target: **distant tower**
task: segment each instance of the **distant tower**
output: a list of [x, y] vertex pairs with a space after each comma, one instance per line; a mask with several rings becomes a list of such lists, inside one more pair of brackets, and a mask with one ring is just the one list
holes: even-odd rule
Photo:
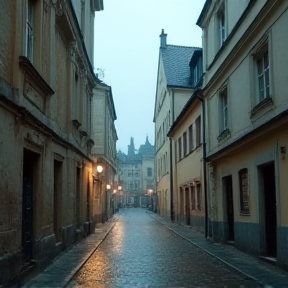
[[148, 139], [148, 135], [146, 135], [146, 140], [145, 145], [149, 145], [150, 144]]
[[128, 145], [128, 156], [132, 156], [136, 154], [135, 153], [134, 138], [132, 136], [130, 139], [130, 145]]

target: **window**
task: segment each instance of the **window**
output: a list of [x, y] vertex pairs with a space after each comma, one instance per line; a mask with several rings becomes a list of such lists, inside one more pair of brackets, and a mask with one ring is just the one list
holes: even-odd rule
[[188, 133], [184, 132], [183, 137], [183, 156], [185, 157], [187, 154], [187, 134]]
[[152, 168], [148, 167], [147, 170], [147, 175], [148, 177], [152, 177]]
[[225, 86], [220, 92], [220, 98], [219, 96], [220, 104], [220, 132], [222, 132], [228, 128], [228, 107], [227, 102], [228, 104], [227, 97], [227, 86]]
[[189, 145], [189, 151], [190, 153], [193, 149], [193, 125], [191, 124], [188, 129]]
[[134, 184], [133, 190], [138, 190], [139, 188], [139, 182], [140, 181], [136, 180], [135, 179]]
[[34, 33], [34, 1], [32, 0], [28, 0], [27, 2], [26, 21], [26, 56], [32, 63], [33, 59]]
[[196, 119], [195, 123], [196, 129], [196, 147], [200, 146], [201, 142], [201, 116], [200, 116]]
[[183, 216], [184, 212], [184, 190], [181, 186], [180, 189], [180, 214], [182, 214]]
[[263, 101], [265, 98], [270, 97], [270, 89], [269, 70], [269, 63], [268, 50], [266, 50], [257, 60], [257, 70], [258, 84], [258, 88], [259, 102]]
[[85, 31], [85, 1], [83, 0], [81, 0], [81, 28], [82, 34], [84, 37]]
[[218, 27], [219, 45], [220, 48], [223, 44], [226, 38], [226, 31], [225, 14], [225, 7], [224, 2], [219, 9], [217, 13]]
[[178, 140], [178, 161], [182, 160], [181, 159], [182, 153], [182, 145], [181, 136]]
[[246, 168], [242, 169], [238, 172], [239, 179], [240, 195], [240, 208], [241, 214], [249, 214], [250, 212], [249, 208], [248, 195], [248, 169]]
[[166, 173], [168, 173], [168, 155], [166, 151]]
[[193, 186], [191, 186], [191, 205], [192, 205], [191, 209], [194, 210], [195, 210], [195, 204], [196, 203], [195, 199], [196, 201], [195, 196], [195, 187]]
[[200, 210], [201, 210], [202, 204], [202, 199], [201, 188], [201, 184], [199, 183], [196, 184], [197, 198], [197, 209]]
[[203, 73], [202, 70], [203, 70], [202, 65], [203, 65], [202, 62], [202, 57], [199, 57], [197, 62], [195, 66], [193, 68], [193, 82], [195, 86], [196, 86], [201, 78]]

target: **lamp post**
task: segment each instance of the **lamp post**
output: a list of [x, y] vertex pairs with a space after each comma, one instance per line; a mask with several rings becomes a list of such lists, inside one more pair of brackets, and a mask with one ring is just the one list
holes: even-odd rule
[[[119, 210], [119, 203], [120, 193], [122, 189], [122, 187], [120, 184], [118, 187], [118, 193], [117, 206], [117, 213]], [[117, 199], [117, 196], [116, 197]]]
[[149, 202], [148, 209], [151, 204], [151, 211], [153, 211], [153, 207], [152, 196], [153, 190], [152, 189], [148, 189], [148, 194], [150, 197], [149, 198]]
[[109, 184], [106, 185], [105, 201], [105, 221], [109, 220], [108, 219], [108, 193], [111, 188], [111, 185]]
[[[94, 189], [94, 193], [96, 194], [96, 197], [101, 197], [102, 193], [102, 182], [100, 178], [100, 174], [102, 173], [104, 169], [102, 165], [98, 164], [96, 167], [96, 173], [92, 175], [93, 177], [93, 184], [95, 184], [96, 192]], [[96, 222], [103, 222], [103, 213], [101, 216], [99, 213], [96, 219]], [[101, 211], [103, 210], [101, 209], [100, 208], [100, 204], [98, 204], [98, 207], [94, 210], [98, 212]], [[101, 203], [100, 201], [99, 203]]]
[[117, 190], [115, 189], [113, 190], [112, 205], [112, 210], [113, 208], [112, 212], [113, 216], [116, 210], [116, 201], [117, 197], [116, 199], [117, 195]]

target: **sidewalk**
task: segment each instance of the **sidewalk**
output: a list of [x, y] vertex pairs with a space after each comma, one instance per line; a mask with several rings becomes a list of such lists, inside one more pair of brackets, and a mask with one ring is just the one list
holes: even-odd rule
[[44, 271], [37, 276], [26, 283], [22, 288], [61, 288], [65, 287], [72, 278], [77, 272], [85, 263], [102, 242], [106, 237], [115, 224], [117, 220], [117, 214], [95, 229], [95, 233], [90, 235], [77, 244], [68, 251], [61, 256], [44, 270]]
[[274, 288], [279, 287], [284, 288], [288, 288], [288, 272], [280, 269], [270, 264], [265, 263], [238, 250], [230, 245], [221, 244], [206, 240], [203, 234], [188, 227], [166, 221], [159, 215], [150, 211], [146, 211], [151, 217], [160, 222], [175, 233], [203, 250], [207, 253], [225, 263], [229, 266], [247, 276], [263, 284], [268, 288]]

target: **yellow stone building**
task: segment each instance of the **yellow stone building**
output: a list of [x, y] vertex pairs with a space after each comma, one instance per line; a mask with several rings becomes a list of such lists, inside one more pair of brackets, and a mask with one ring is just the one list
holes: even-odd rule
[[93, 35], [94, 12], [103, 9], [103, 2], [99, 0], [86, 1], [74, 0], [69, 1], [57, 0], [12, 0], [0, 2], [0, 43], [0, 173], [1, 177], [0, 186], [0, 286], [14, 279], [28, 276], [43, 269], [59, 253], [78, 239], [90, 233], [95, 224], [93, 220], [93, 160], [90, 150], [94, 143], [91, 137], [91, 101], [93, 90], [99, 82], [93, 71]]

